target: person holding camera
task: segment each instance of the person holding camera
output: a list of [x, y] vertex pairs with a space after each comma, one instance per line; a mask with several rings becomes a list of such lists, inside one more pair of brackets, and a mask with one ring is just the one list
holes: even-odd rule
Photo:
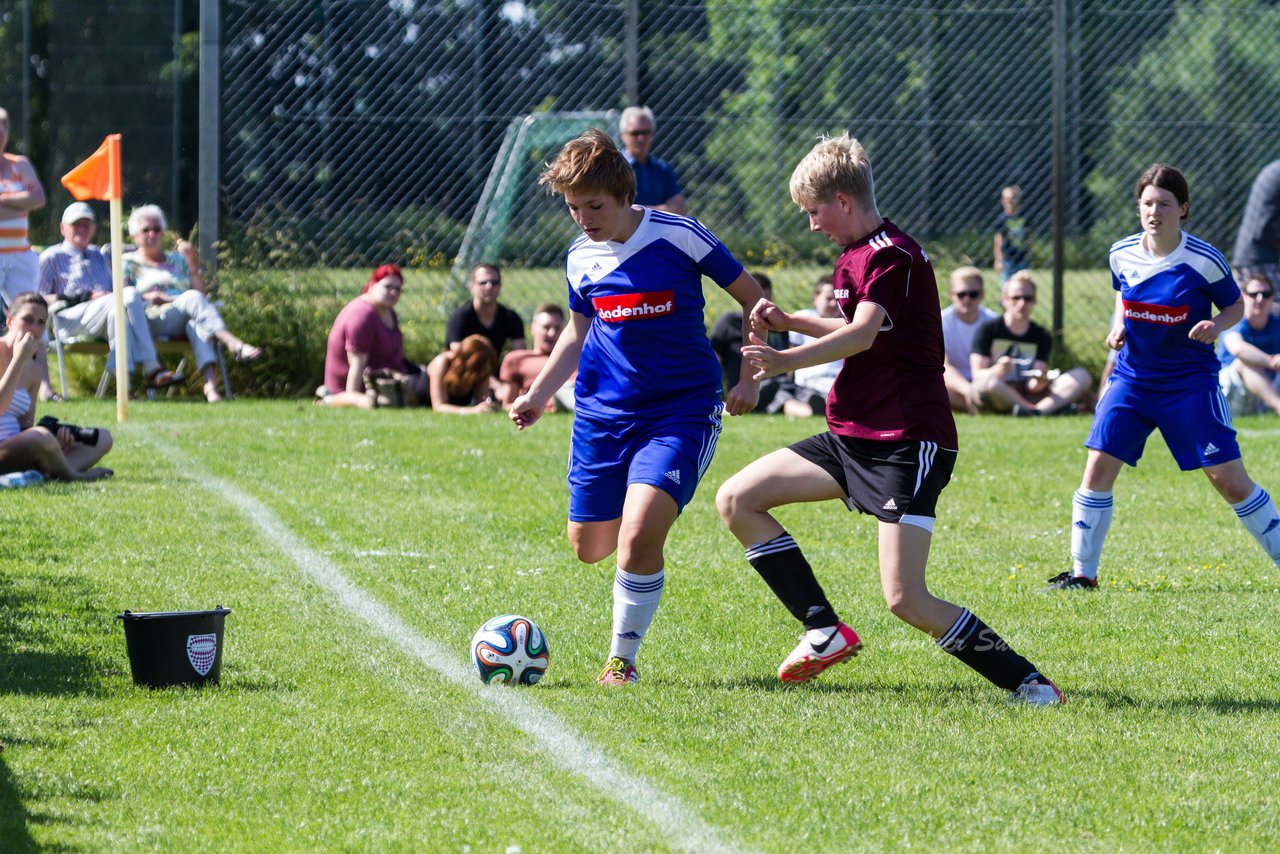
[[0, 474], [34, 469], [51, 479], [72, 481], [101, 479], [112, 475], [112, 470], [95, 466], [112, 448], [112, 437], [106, 429], [75, 427], [48, 416], [35, 424], [35, 399], [41, 376], [47, 373], [47, 354], [43, 342], [48, 320], [48, 307], [43, 297], [33, 292], [25, 292], [15, 297], [9, 311], [7, 332], [0, 339]]

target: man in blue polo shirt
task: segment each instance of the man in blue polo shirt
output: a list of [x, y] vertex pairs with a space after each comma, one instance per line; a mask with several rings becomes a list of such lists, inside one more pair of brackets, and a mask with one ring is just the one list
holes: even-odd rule
[[651, 109], [646, 106], [633, 106], [625, 109], [620, 118], [619, 129], [624, 149], [624, 157], [631, 164], [636, 176], [636, 191], [635, 204], [683, 215], [688, 213], [686, 202], [674, 169], [669, 163], [649, 155], [656, 126], [655, 118]]

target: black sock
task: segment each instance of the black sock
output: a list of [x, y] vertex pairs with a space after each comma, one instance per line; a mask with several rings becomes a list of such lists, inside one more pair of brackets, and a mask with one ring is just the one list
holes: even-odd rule
[[828, 601], [809, 564], [791, 536], [785, 532], [771, 540], [750, 546], [746, 551], [747, 559], [791, 613], [809, 629], [829, 627], [837, 624], [840, 620]]
[[951, 654], [999, 687], [1009, 691], [1016, 690], [1025, 680], [1040, 675], [1034, 666], [1010, 647], [1001, 637], [966, 608], [947, 633], [935, 642], [945, 651]]

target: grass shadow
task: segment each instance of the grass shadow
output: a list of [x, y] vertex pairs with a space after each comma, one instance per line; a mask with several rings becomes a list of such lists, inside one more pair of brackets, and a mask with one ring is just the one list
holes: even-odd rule
[[[878, 681], [851, 683], [834, 681], [812, 681], [801, 684], [782, 683], [774, 674], [753, 674], [728, 678], [710, 679], [700, 685], [714, 689], [728, 691], [773, 692], [804, 692], [822, 694], [883, 696], [918, 697], [923, 691], [932, 697], [952, 696], [969, 698], [973, 697], [973, 686], [959, 683], [941, 683], [924, 686], [916, 684], [897, 684]], [[673, 687], [681, 683], [673, 681], [667, 685]]]
[[75, 576], [46, 573], [24, 573], [19, 577], [9, 577], [0, 588], [0, 612], [6, 616], [0, 623], [0, 695], [18, 693], [60, 696], [98, 693], [103, 675], [88, 656], [79, 651], [66, 649], [67, 638], [84, 638], [102, 632], [103, 617], [100, 608], [92, 604], [96, 593]]
[[6, 762], [0, 757], [0, 840], [3, 840], [4, 850], [10, 854], [25, 854], [39, 850], [28, 829], [30, 818], [22, 801], [16, 781]]
[[1143, 699], [1112, 689], [1075, 689], [1070, 692], [1070, 697], [1089, 699], [1107, 708], [1182, 711], [1207, 711], [1224, 716], [1257, 713], [1275, 714], [1280, 712], [1280, 697], [1247, 698], [1226, 695], [1221, 693], [1206, 697], [1174, 696], [1155, 699]]

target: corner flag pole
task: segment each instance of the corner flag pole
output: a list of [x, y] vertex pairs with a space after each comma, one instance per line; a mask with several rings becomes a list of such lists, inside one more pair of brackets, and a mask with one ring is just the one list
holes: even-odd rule
[[91, 199], [106, 200], [110, 202], [112, 284], [114, 297], [115, 327], [118, 332], [114, 344], [116, 363], [117, 419], [122, 424], [128, 417], [129, 366], [128, 339], [124, 303], [124, 279], [123, 275], [121, 134], [109, 134], [94, 154], [62, 177], [61, 182], [76, 200], [83, 201]]
[[[120, 424], [127, 421], [130, 366], [124, 296], [122, 220], [122, 201], [120, 192], [116, 192], [109, 200], [110, 210], [112, 250], [111, 255], [116, 337], [116, 364], [117, 420]], [[107, 137], [111, 175], [111, 185], [118, 188], [122, 185], [121, 166], [121, 134], [113, 134]]]

